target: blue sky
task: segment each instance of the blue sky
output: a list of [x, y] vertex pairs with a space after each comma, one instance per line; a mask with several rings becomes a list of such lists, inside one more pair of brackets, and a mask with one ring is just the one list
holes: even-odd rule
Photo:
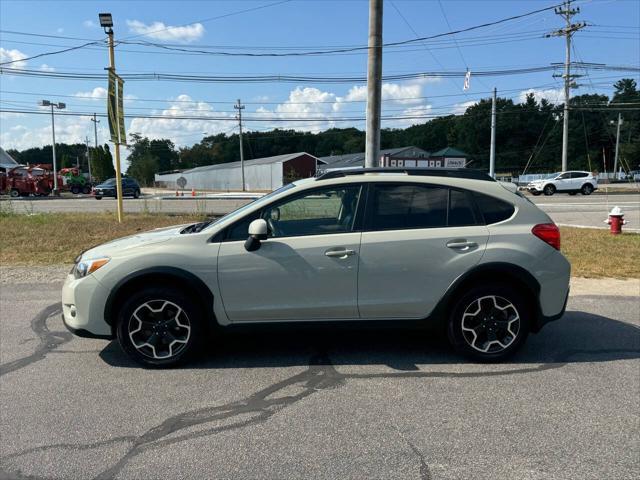
[[[35, 1], [3, 0], [0, 4], [0, 63], [105, 38], [97, 24], [97, 12], [110, 11], [114, 16], [116, 40], [141, 41], [169, 44], [189, 49], [217, 46], [217, 50], [240, 52], [287, 52], [367, 45], [368, 0], [216, 1]], [[544, 33], [562, 27], [562, 19], [550, 10], [536, 15], [442, 39], [384, 51], [383, 68], [385, 75], [431, 71], [472, 71], [471, 88], [463, 92], [463, 78], [435, 78], [385, 83], [383, 115], [426, 117], [422, 119], [384, 121], [382, 127], [402, 127], [426, 121], [429, 116], [460, 112], [497, 86], [500, 95], [519, 101], [527, 90], [556, 101], [562, 83], [549, 72], [491, 77], [474, 77], [472, 72], [542, 66], [564, 61], [564, 39], [544, 37]], [[364, 84], [356, 82], [342, 84], [320, 83], [195, 83], [160, 81], [127, 81], [126, 114], [164, 115], [166, 119], [128, 118], [127, 130], [158, 138], [171, 138], [177, 145], [189, 145], [201, 139], [204, 133], [237, 132], [233, 103], [240, 97], [246, 105], [243, 116], [265, 120], [247, 122], [244, 129], [267, 130], [277, 127], [317, 131], [330, 127], [365, 126], [362, 120], [340, 121], [340, 117], [364, 117]], [[335, 55], [276, 58], [232, 57], [187, 54], [139, 45], [119, 45], [116, 49], [116, 65], [120, 74], [156, 72], [186, 74], [243, 75], [366, 76], [366, 51]], [[384, 0], [384, 43], [402, 41], [473, 26], [553, 5], [553, 1]], [[613, 65], [639, 65], [640, 53], [640, 2], [633, 0], [576, 1], [582, 12], [574, 18], [593, 25], [575, 34], [575, 53], [578, 60]], [[40, 98], [66, 102], [70, 113], [106, 112], [106, 82], [99, 80], [69, 80], [0, 75], [0, 108], [36, 111]], [[46, 115], [0, 113], [0, 142], [4, 148], [24, 148], [51, 143], [50, 120]], [[108, 60], [104, 47], [93, 47], [11, 64], [15, 68], [58, 72], [103, 73]], [[57, 141], [93, 141], [93, 125], [86, 116], [58, 117], [56, 124]], [[611, 93], [611, 83], [624, 76], [638, 79], [638, 73], [591, 71], [573, 95], [592, 92]], [[207, 121], [170, 118], [182, 116], [224, 116], [225, 120]], [[105, 119], [100, 123], [99, 142], [107, 141]], [[37, 37], [26, 33], [68, 38]], [[272, 121], [295, 118], [300, 121]]]

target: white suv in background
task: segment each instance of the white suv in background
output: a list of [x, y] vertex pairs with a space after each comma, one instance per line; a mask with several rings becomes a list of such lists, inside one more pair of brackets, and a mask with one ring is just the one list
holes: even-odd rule
[[354, 322], [389, 320], [393, 322], [437, 322], [447, 329], [449, 340], [458, 351], [480, 361], [499, 361], [516, 352], [530, 332], [538, 332], [546, 322], [559, 318], [565, 309], [569, 288], [570, 264], [560, 252], [560, 232], [547, 215], [528, 200], [482, 173], [466, 170], [385, 168], [333, 171], [318, 177], [294, 182], [218, 220], [151, 231], [100, 245], [80, 255], [62, 290], [64, 324], [77, 335], [118, 340], [125, 352], [145, 367], [170, 366], [188, 358], [219, 327], [249, 324], [311, 322]]
[[586, 195], [590, 195], [593, 191], [598, 189], [597, 179], [592, 173], [584, 171], [568, 171], [551, 175], [546, 179], [536, 180], [529, 183], [526, 188], [529, 192], [536, 196], [541, 194], [552, 195], [555, 193], [568, 193], [572, 195], [579, 193]]

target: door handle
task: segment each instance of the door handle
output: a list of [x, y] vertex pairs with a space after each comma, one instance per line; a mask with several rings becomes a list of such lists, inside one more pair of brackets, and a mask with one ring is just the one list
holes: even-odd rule
[[462, 251], [466, 251], [478, 246], [477, 242], [472, 242], [465, 240], [454, 240], [447, 242], [446, 246], [449, 248]]
[[355, 255], [355, 251], [353, 250], [348, 249], [344, 249], [342, 250], [328, 250], [324, 253], [327, 257], [340, 258], [346, 258], [349, 256]]

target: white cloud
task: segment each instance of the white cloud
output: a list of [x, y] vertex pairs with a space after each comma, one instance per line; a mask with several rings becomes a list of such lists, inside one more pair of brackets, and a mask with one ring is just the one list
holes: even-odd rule
[[[97, 101], [106, 101], [107, 97], [107, 90], [103, 87], [96, 87], [90, 91], [83, 91], [77, 92], [73, 95], [80, 99], [86, 100]], [[124, 98], [125, 100], [125, 104], [134, 100], [137, 99], [137, 96], [129, 94], [125, 94]]]
[[[351, 123], [332, 120], [332, 116], [337, 116], [360, 117], [364, 117], [366, 105], [366, 86], [357, 85], [350, 88], [344, 96], [310, 87], [297, 87], [291, 91], [287, 100], [271, 109], [261, 107], [256, 111], [266, 117], [276, 117], [284, 120], [276, 124], [280, 127], [316, 132], [335, 127], [344, 127], [359, 123], [355, 121]], [[432, 106], [425, 102], [423, 89], [425, 84], [431, 82], [431, 78], [424, 81], [415, 82], [404, 84], [384, 83], [382, 87], [383, 109], [397, 107], [388, 115], [401, 116], [427, 115], [430, 111]], [[384, 121], [383, 127], [400, 127], [420, 123], [420, 119], [401, 119]], [[289, 123], [283, 119], [295, 119]], [[398, 110], [399, 105], [406, 108]]]
[[173, 26], [167, 25], [162, 22], [154, 22], [148, 25], [138, 20], [127, 20], [127, 24], [131, 32], [139, 35], [143, 35], [149, 38], [166, 41], [172, 41], [184, 43], [188, 43], [201, 38], [205, 32], [204, 26], [200, 23], [196, 23], [184, 26]]
[[468, 108], [474, 105], [479, 102], [476, 100], [471, 100], [465, 102], [459, 103], [454, 105], [451, 111], [452, 114], [456, 115], [460, 115], [465, 113], [467, 109]]
[[81, 24], [86, 28], [97, 28], [98, 26], [94, 21], [90, 20], [86, 20]]
[[[41, 126], [27, 126], [20, 124], [14, 126], [2, 132], [0, 136], [0, 142], [5, 149], [14, 149], [22, 150], [33, 147], [40, 147], [44, 145], [50, 145], [52, 140], [50, 118], [46, 120], [42, 120]], [[84, 116], [77, 117], [57, 116], [55, 128], [56, 138], [56, 142], [65, 143], [83, 143], [87, 132], [90, 117]], [[99, 127], [99, 142], [107, 138], [108, 133], [105, 127]]]
[[540, 102], [543, 98], [552, 103], [557, 104], [564, 102], [564, 94], [562, 88], [552, 89], [533, 89], [533, 88], [521, 92], [519, 98], [520, 102], [524, 103], [528, 94], [533, 94], [537, 102]]
[[42, 64], [39, 69], [42, 71], [47, 72], [54, 72], [55, 70], [55, 68], [50, 66], [46, 64]]
[[102, 87], [95, 87], [92, 91], [79, 92], [75, 92], [74, 96], [79, 98], [95, 100], [106, 100], [107, 96], [107, 90]]
[[[198, 135], [205, 132], [209, 135], [228, 131], [235, 121], [234, 113], [215, 111], [210, 104], [195, 100], [183, 93], [171, 101], [169, 108], [151, 112], [151, 115], [161, 115], [167, 118], [132, 118], [127, 133], [138, 133], [143, 136], [154, 139], [169, 138], [177, 145], [192, 144], [194, 140], [199, 141]], [[230, 118], [230, 120], [201, 120], [174, 118], [183, 116], [201, 116]]]
[[27, 58], [27, 55], [20, 51], [16, 49], [6, 49], [0, 46], [0, 63], [11, 62], [15, 62], [4, 66], [10, 68], [21, 69], [25, 67], [27, 63], [26, 61], [21, 61], [22, 59]]

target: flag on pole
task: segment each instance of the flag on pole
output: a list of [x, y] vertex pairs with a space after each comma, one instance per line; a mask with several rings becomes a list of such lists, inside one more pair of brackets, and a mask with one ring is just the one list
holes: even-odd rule
[[118, 111], [118, 121], [119, 143], [124, 145], [128, 144], [127, 143], [125, 128], [124, 109], [123, 104], [123, 100], [124, 96], [123, 89], [124, 80], [119, 76], [117, 77], [118, 93], [118, 99], [117, 103]]
[[471, 72], [468, 70], [467, 69], [464, 80], [463, 90], [467, 91], [470, 87], [470, 84]]
[[108, 96], [107, 100], [108, 122], [111, 141], [118, 144], [117, 112], [116, 74], [110, 70], [108, 76]]

